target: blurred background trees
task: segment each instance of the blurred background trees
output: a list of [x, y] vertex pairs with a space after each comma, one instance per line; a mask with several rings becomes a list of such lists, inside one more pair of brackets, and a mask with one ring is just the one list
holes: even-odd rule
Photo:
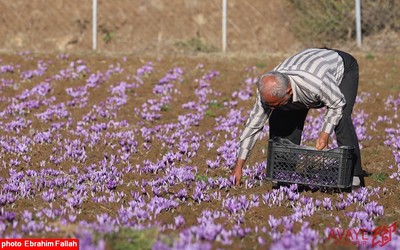
[[[356, 35], [355, 28], [355, 1], [347, 0], [288, 0], [290, 10], [288, 12], [293, 24], [290, 28], [297, 38], [306, 43], [311, 44], [317, 44], [333, 42], [342, 42], [354, 40]], [[376, 35], [381, 35], [387, 33], [395, 32], [396, 33], [400, 31], [400, 0], [361, 0], [362, 20], [362, 34], [364, 38]]]

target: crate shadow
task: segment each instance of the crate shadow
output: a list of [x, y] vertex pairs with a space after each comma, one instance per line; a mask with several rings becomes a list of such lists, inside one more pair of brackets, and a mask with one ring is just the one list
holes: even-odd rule
[[314, 193], [319, 192], [327, 194], [347, 193], [351, 193], [352, 192], [354, 188], [352, 186], [345, 188], [331, 187], [315, 186], [311, 186], [304, 184], [293, 183], [283, 182], [273, 182], [272, 184], [272, 188], [275, 189], [279, 189], [282, 187], [288, 187], [288, 189], [291, 185], [296, 184], [297, 186], [297, 192], [303, 193], [304, 192], [309, 192]]

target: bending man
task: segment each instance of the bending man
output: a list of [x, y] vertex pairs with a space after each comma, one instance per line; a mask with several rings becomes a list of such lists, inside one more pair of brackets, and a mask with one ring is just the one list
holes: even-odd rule
[[240, 138], [240, 147], [236, 164], [231, 174], [239, 186], [242, 175], [242, 168], [248, 156], [265, 124], [269, 120], [270, 129], [269, 134], [270, 138], [278, 137], [285, 138], [296, 144], [300, 144], [305, 120], [309, 109], [326, 107], [323, 127], [316, 142], [316, 149], [321, 150], [327, 147], [330, 136], [334, 130], [339, 146], [351, 146], [355, 147], [353, 178], [353, 186], [364, 186], [364, 182], [358, 138], [352, 120], [351, 115], [357, 94], [359, 77], [358, 64], [354, 57], [343, 51], [328, 49], [306, 49], [286, 59], [273, 70], [261, 76], [258, 82], [257, 96], [254, 106], [246, 123], [245, 128]]

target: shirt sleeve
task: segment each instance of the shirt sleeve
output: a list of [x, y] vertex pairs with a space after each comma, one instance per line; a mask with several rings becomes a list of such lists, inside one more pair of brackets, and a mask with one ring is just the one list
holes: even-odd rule
[[256, 101], [251, 111], [248, 119], [245, 125], [245, 127], [240, 137], [240, 145], [238, 154], [238, 158], [245, 160], [247, 159], [249, 153], [255, 144], [256, 140], [258, 139], [259, 135], [263, 128], [271, 113], [271, 110], [267, 108], [265, 110], [262, 105], [259, 91], [257, 89]]
[[343, 108], [346, 103], [345, 99], [338, 86], [334, 84], [328, 82], [328, 83], [324, 82], [324, 84], [322, 84], [320, 96], [321, 100], [327, 108], [324, 119], [324, 123], [321, 131], [331, 134], [332, 132], [339, 122], [343, 115]]

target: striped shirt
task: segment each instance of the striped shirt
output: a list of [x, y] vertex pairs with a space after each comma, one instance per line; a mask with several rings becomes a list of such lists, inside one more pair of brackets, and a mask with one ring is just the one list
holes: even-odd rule
[[[327, 111], [325, 114], [322, 130], [330, 135], [334, 128], [338, 123], [342, 116], [342, 110], [345, 103], [345, 98], [339, 89], [339, 85], [342, 81], [344, 70], [343, 60], [338, 53], [332, 50], [322, 49], [308, 49], [298, 53], [287, 59], [277, 66], [274, 70], [286, 74], [289, 78], [293, 94], [291, 103], [279, 108], [285, 108], [289, 109], [294, 106], [299, 106], [305, 108], [315, 108], [326, 107]], [[241, 159], [247, 159], [249, 153], [259, 136], [259, 135], [272, 112], [268, 107], [262, 105], [259, 91], [257, 89], [256, 101], [247, 121], [245, 125], [245, 128], [240, 137], [240, 146], [238, 156]]]

